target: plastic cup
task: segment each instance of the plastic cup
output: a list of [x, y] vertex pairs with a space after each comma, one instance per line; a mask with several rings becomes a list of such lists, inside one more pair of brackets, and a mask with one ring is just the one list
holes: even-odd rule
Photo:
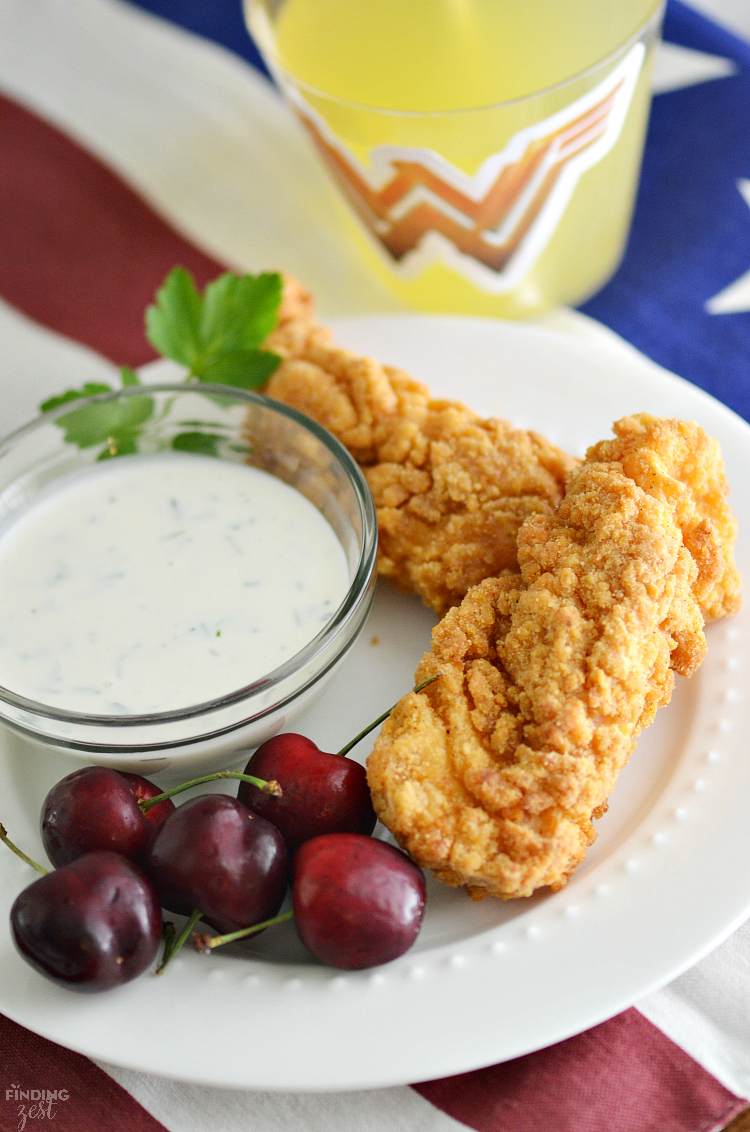
[[[621, 260], [632, 215], [650, 101], [650, 71], [660, 32], [664, 4], [650, 0], [588, 1], [609, 13], [622, 8], [621, 27], [641, 9], [649, 18], [613, 48], [560, 81], [561, 56], [582, 60], [582, 52], [549, 51], [550, 66], [528, 77], [538, 88], [501, 101], [468, 107], [446, 77], [447, 98], [453, 96], [458, 108], [441, 106], [439, 90], [430, 95], [438, 109], [414, 108], [416, 87], [404, 84], [404, 107], [368, 105], [365, 81], [373, 60], [362, 59], [363, 82], [355, 98], [341, 96], [341, 82], [333, 93], [311, 83], [307, 77], [330, 49], [336, 22], [328, 22], [322, 39], [311, 36], [307, 58], [298, 48], [293, 61], [284, 54], [284, 17], [312, 0], [245, 0], [248, 24], [270, 69], [319, 154], [360, 219], [359, 247], [376, 274], [399, 296], [415, 309], [517, 318], [528, 317], [556, 305], [580, 303], [606, 283]], [[454, 8], [467, 28], [473, 5], [486, 6], [488, 0], [434, 0], [434, 5]], [[570, 7], [570, 21], [581, 20], [588, 0], [553, 0], [555, 17]], [[369, 9], [371, 0], [347, 0], [350, 22], [355, 9]], [[381, 63], [386, 72], [390, 64], [387, 51]], [[576, 42], [574, 25], [565, 32]], [[463, 48], [456, 35], [456, 55]]]

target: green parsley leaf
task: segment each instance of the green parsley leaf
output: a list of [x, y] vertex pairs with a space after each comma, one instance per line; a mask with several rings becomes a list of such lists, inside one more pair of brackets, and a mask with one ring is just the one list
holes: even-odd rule
[[[247, 389], [262, 387], [281, 360], [277, 354], [259, 348], [276, 324], [282, 295], [282, 280], [278, 274], [266, 273], [256, 276], [225, 273], [208, 285], [202, 297], [189, 271], [177, 266], [166, 278], [145, 315], [147, 338], [158, 351], [189, 369], [189, 378]], [[137, 452], [143, 427], [156, 410], [152, 397], [134, 396], [122, 400], [84, 406], [58, 416], [56, 423], [65, 432], [65, 440], [82, 448], [104, 445], [99, 460]], [[220, 435], [185, 431], [172, 440], [173, 448], [216, 456]], [[82, 398], [113, 391], [108, 384], [90, 382], [48, 399], [40, 407], [44, 413]], [[123, 389], [141, 384], [136, 370], [123, 365], [120, 376]]]
[[98, 394], [112, 392], [112, 387], [106, 384], [89, 382], [85, 384], [78, 390], [70, 389], [63, 393], [52, 397], [40, 404], [40, 412], [45, 413], [73, 400], [84, 398]]
[[225, 273], [209, 284], [201, 297], [190, 274], [179, 266], [171, 272], [157, 293], [155, 303], [146, 311], [146, 331], [148, 339], [157, 350], [186, 367], [191, 376], [199, 380], [225, 383], [244, 388], [256, 388], [264, 383], [279, 363], [279, 356], [257, 349], [276, 324], [282, 291], [282, 281], [280, 275], [267, 273], [256, 276]]
[[[104, 443], [108, 446], [97, 459], [102, 459], [135, 452], [142, 425], [154, 412], [153, 399], [146, 397], [134, 397], [120, 403], [105, 403], [83, 406], [59, 417], [55, 423], [64, 431], [66, 442], [75, 444], [82, 448]], [[88, 382], [78, 389], [69, 389], [64, 393], [47, 399], [39, 408], [45, 412], [84, 398], [114, 391], [109, 384]], [[123, 366], [121, 370], [122, 387], [140, 385], [140, 377], [131, 367]]]
[[275, 326], [282, 293], [282, 282], [279, 274], [262, 274], [256, 277], [249, 275], [239, 277], [227, 272], [208, 285], [204, 292], [201, 322], [201, 332], [207, 355], [213, 357], [236, 351], [251, 350], [259, 346]]
[[137, 372], [129, 366], [122, 366], [120, 370], [122, 386], [125, 387], [141, 384], [140, 378]]
[[184, 268], [178, 267], [170, 272], [155, 297], [155, 304], [147, 309], [145, 317], [146, 335], [151, 344], [163, 355], [191, 369], [201, 355], [201, 332], [200, 328], [202, 301], [191, 275]]
[[125, 430], [117, 433], [109, 438], [107, 445], [99, 455], [96, 461], [100, 461], [118, 456], [135, 454], [138, 450], [138, 443], [141, 432], [140, 428], [135, 428], [130, 431]]
[[236, 350], [222, 355], [207, 363], [201, 373], [201, 380], [246, 389], [254, 389], [262, 387], [276, 368], [281, 360], [279, 356], [269, 351], [253, 350]]
[[75, 444], [82, 449], [104, 443], [117, 446], [118, 436], [124, 440], [131, 437], [135, 430], [151, 417], [154, 410], [154, 398], [142, 396], [134, 396], [122, 400], [91, 404], [61, 415], [56, 422], [64, 431], [66, 442]]
[[218, 453], [218, 445], [223, 438], [219, 435], [195, 431], [176, 434], [172, 440], [171, 445], [174, 450], [215, 457]]
[[[87, 382], [78, 389], [70, 389], [59, 395], [54, 396], [41, 403], [39, 407], [41, 412], [45, 413], [71, 401], [114, 391], [111, 385], [105, 383]], [[131, 367], [123, 366], [120, 372], [122, 387], [140, 384], [139, 375]]]

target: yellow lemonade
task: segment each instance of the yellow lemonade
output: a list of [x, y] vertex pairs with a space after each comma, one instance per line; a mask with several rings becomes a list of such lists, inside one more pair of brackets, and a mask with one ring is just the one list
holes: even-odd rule
[[658, 36], [661, 0], [281, 0], [247, 0], [248, 22], [262, 51], [338, 182], [364, 222], [363, 246], [376, 271], [408, 302], [417, 308], [522, 317], [555, 304], [579, 302], [603, 283], [619, 261], [629, 225], [648, 109], [650, 63]]

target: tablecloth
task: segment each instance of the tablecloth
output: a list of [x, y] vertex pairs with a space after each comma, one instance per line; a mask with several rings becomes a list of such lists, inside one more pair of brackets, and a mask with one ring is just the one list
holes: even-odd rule
[[[323, 316], [397, 309], [395, 302], [367, 277], [347, 246], [348, 217], [273, 94], [239, 56], [258, 64], [235, 3], [156, 0], [140, 5], [167, 17], [165, 22], [116, 0], [0, 0], [0, 338], [3, 342], [2, 380], [14, 383], [14, 419], [2, 420], [2, 433], [33, 414], [41, 395], [113, 372], [113, 363], [139, 365], [154, 356], [142, 333], [142, 312], [169, 267], [181, 261], [203, 284], [225, 266], [248, 270], [283, 266], [315, 290]], [[470, 1127], [482, 1132], [704, 1132], [725, 1127], [750, 1097], [750, 930], [743, 927], [691, 971], [625, 1013], [545, 1051], [443, 1080], [367, 1092], [322, 1095], [243, 1093], [174, 1082], [91, 1061], [39, 1038], [7, 1019], [0, 1020], [0, 1130], [55, 1118], [60, 1129], [187, 1130], [420, 1130], [438, 1132]], [[660, 93], [655, 99], [632, 237], [622, 266], [609, 285], [581, 309], [552, 315], [546, 325], [608, 341], [605, 327], [750, 418], [750, 45], [676, 0], [669, 0]], [[269, 185], [276, 185], [273, 211], [267, 208]], [[56, 1092], [48, 1104], [33, 1091]]]

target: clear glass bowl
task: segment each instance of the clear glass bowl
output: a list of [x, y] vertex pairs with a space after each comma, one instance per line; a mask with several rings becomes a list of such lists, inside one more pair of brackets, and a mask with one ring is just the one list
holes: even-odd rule
[[323, 428], [293, 409], [255, 393], [216, 385], [171, 383], [134, 386], [65, 404], [12, 433], [0, 445], [0, 529], [34, 501], [36, 495], [56, 479], [96, 463], [112, 444], [105, 435], [83, 447], [65, 440], [73, 414], [103, 405], [107, 414], [115, 401], [131, 419], [139, 419], [145, 406], [147, 420], [138, 426], [134, 448], [145, 455], [170, 450], [188, 450], [204, 457], [251, 464], [291, 485], [315, 505], [331, 526], [346, 553], [350, 583], [346, 596], [324, 628], [290, 660], [253, 682], [214, 699], [176, 710], [140, 715], [89, 715], [34, 702], [0, 685], [0, 720], [35, 744], [55, 748], [89, 763], [98, 763], [143, 773], [203, 773], [238, 763], [237, 751], [253, 748], [291, 723], [319, 694], [362, 630], [374, 593], [378, 525], [372, 498], [361, 471], [343, 447]]

